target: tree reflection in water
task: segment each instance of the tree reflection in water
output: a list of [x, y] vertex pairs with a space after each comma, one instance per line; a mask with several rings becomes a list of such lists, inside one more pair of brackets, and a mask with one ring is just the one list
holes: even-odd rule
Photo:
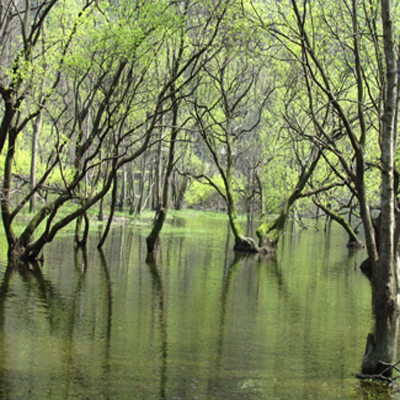
[[[347, 398], [359, 398], [372, 389], [360, 389], [354, 376], [360, 369], [359, 361], [364, 349], [364, 337], [373, 320], [369, 307], [370, 291], [368, 282], [354, 265], [364, 255], [345, 249], [346, 236], [340, 243], [341, 235], [329, 240], [323, 232], [301, 232], [289, 226], [276, 257], [234, 255], [225, 219], [216, 230], [216, 221], [188, 219], [185, 228], [172, 226], [171, 233], [163, 236], [157, 253], [147, 258], [144, 236], [134, 229], [123, 227], [111, 230], [103, 251], [96, 250], [97, 240], [93, 237], [87, 247], [68, 252], [68, 238], [53, 242], [40, 269], [35, 264], [18, 269], [4, 269], [0, 289], [0, 398], [23, 399], [29, 392], [31, 399], [91, 398], [130, 399], [175, 399], [179, 398], [226, 399], [303, 398], [309, 396], [328, 399], [332, 393]], [[336, 234], [333, 225], [326, 235]]]

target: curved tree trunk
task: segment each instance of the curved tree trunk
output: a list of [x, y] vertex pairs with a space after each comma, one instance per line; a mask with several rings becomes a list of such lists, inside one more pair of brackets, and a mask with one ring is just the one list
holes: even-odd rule
[[154, 224], [151, 232], [147, 237], [146, 239], [147, 247], [149, 253], [154, 252], [159, 236], [167, 216], [167, 209], [163, 208], [162, 207], [156, 215]]
[[227, 206], [230, 225], [235, 238], [234, 250], [239, 252], [256, 253], [260, 252], [260, 248], [258, 247], [256, 242], [250, 237], [246, 237], [243, 233], [242, 229], [238, 221], [235, 201], [233, 196], [231, 184], [232, 180], [231, 175], [231, 170], [232, 169], [228, 168], [228, 172], [224, 179], [226, 194], [226, 202]]
[[302, 169], [299, 179], [293, 191], [283, 204], [279, 216], [272, 221], [267, 223], [265, 220], [265, 211], [262, 211], [259, 228], [257, 230], [257, 235], [259, 239], [259, 246], [263, 248], [267, 252], [275, 252], [276, 250], [279, 239], [283, 232], [286, 221], [288, 217], [290, 208], [297, 199], [301, 197], [301, 193], [316, 167], [321, 156], [321, 152], [319, 148], [314, 147], [307, 163]]
[[[47, 242], [51, 242], [59, 231], [84, 213], [102, 199], [108, 192], [113, 184], [116, 171], [125, 163], [131, 162], [140, 156], [148, 147], [150, 140], [153, 127], [147, 131], [145, 139], [142, 145], [132, 154], [119, 160], [116, 158], [113, 159], [111, 168], [108, 172], [106, 179], [101, 189], [94, 195], [85, 201], [78, 209], [62, 218], [54, 224], [54, 219], [58, 211], [67, 201], [71, 200], [71, 193], [83, 176], [79, 177], [70, 185], [70, 189], [61, 194], [58, 198], [48, 205], [42, 208], [28, 224], [25, 230], [21, 235], [18, 241], [18, 248], [23, 259], [36, 259]], [[30, 241], [33, 233], [39, 225], [48, 215], [45, 229], [35, 241]], [[2, 210], [5, 209], [2, 201]]]
[[240, 252], [253, 253], [257, 253], [261, 251], [254, 239], [250, 237], [244, 236], [242, 229], [239, 224], [236, 213], [236, 208], [234, 204], [228, 204], [228, 213], [230, 225], [235, 238], [234, 250]]
[[331, 209], [321, 204], [315, 200], [313, 200], [314, 204], [319, 208], [324, 211], [324, 213], [328, 216], [333, 220], [339, 223], [346, 231], [349, 237], [348, 244], [347, 242], [347, 247], [352, 248], [363, 248], [364, 246], [362, 242], [354, 231], [349, 223], [341, 216]]

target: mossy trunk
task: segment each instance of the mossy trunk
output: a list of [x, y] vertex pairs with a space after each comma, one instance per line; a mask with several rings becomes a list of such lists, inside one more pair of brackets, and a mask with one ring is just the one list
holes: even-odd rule
[[281, 213], [277, 218], [272, 221], [267, 223], [265, 222], [260, 225], [257, 230], [256, 233], [259, 239], [258, 246], [268, 253], [272, 253], [276, 252], [278, 242], [283, 232], [284, 228], [287, 218], [288, 214], [283, 209]]
[[349, 238], [348, 240], [347, 247], [352, 248], [363, 248], [364, 246], [360, 239], [358, 237], [349, 223], [343, 217], [338, 214], [333, 210], [321, 204], [314, 200], [314, 204], [319, 208], [324, 211], [324, 213], [328, 216], [333, 220], [337, 222], [344, 228], [347, 233]]
[[240, 252], [252, 253], [256, 253], [261, 252], [255, 241], [250, 237], [246, 237], [243, 233], [242, 229], [238, 221], [237, 216], [236, 207], [231, 190], [229, 184], [226, 188], [227, 196], [227, 202], [228, 214], [231, 228], [235, 238], [234, 250]]

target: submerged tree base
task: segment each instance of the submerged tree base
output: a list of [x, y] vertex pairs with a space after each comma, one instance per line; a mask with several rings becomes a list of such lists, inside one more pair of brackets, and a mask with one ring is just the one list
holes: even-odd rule
[[146, 239], [148, 253], [154, 252], [157, 244], [160, 233], [166, 219], [167, 215], [167, 209], [165, 208], [161, 208], [158, 213], [157, 213], [152, 231]]
[[[264, 253], [276, 253], [277, 248], [277, 244], [282, 233], [283, 233], [283, 229], [286, 219], [281, 221], [282, 220], [278, 218], [273, 221], [269, 223], [262, 223], [257, 230], [256, 234], [257, 234], [259, 241], [259, 246]], [[276, 226], [279, 219], [279, 227]]]
[[262, 250], [263, 253], [273, 254], [276, 253], [277, 249], [277, 241], [271, 239], [267, 237], [263, 237], [259, 242], [259, 246]]
[[361, 380], [366, 380], [381, 381], [388, 384], [392, 385], [399, 376], [393, 378], [392, 375], [392, 371], [395, 370], [399, 372], [400, 372], [399, 366], [400, 362], [400, 361], [398, 361], [394, 364], [389, 364], [381, 363], [383, 368], [382, 372], [378, 374], [370, 374], [366, 373], [356, 374], [356, 377]]
[[261, 250], [257, 245], [255, 241], [251, 238], [250, 237], [238, 236], [239, 237], [235, 237], [235, 241], [234, 250], [239, 252], [252, 253], [259, 253]]

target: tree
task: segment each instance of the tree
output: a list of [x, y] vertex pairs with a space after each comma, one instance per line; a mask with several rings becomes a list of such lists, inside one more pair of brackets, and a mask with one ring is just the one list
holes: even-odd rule
[[260, 225], [257, 230], [257, 235], [260, 241], [260, 246], [265, 247], [268, 252], [274, 252], [276, 248], [279, 239], [284, 229], [289, 214], [289, 210], [296, 200], [301, 197], [304, 188], [308, 182], [318, 163], [321, 154], [319, 149], [314, 148], [305, 163], [300, 163], [300, 173], [296, 184], [293, 190], [287, 199], [284, 200], [280, 213], [273, 221], [267, 223], [265, 219], [261, 218]]
[[[91, 6], [92, 2], [88, 2], [77, 14], [65, 42], [61, 46], [60, 56], [55, 60], [55, 71], [46, 81], [45, 94], [40, 94], [38, 98], [31, 98], [29, 109], [23, 106], [27, 98], [34, 92], [32, 88], [39, 82], [44, 83], [41, 65], [45, 60], [42, 47], [38, 45], [42, 36], [45, 22], [55, 13], [57, 0], [40, 2], [34, 6], [29, 1], [25, 1], [25, 8], [21, 10], [22, 3], [9, 2], [2, 20], [3, 24], [2, 37], [3, 43], [2, 52], [4, 72], [1, 78], [0, 89], [5, 106], [0, 127], [0, 153], [8, 139], [8, 146], [5, 158], [3, 184], [1, 202], [2, 218], [9, 246], [10, 255], [14, 254], [14, 249], [17, 239], [12, 225], [13, 219], [38, 190], [38, 185], [33, 188], [30, 193], [15, 210], [11, 211], [12, 179], [12, 171], [18, 137], [30, 121], [39, 116], [60, 82], [62, 66], [72, 38], [83, 14]], [[50, 173], [51, 167], [42, 178], [41, 185]], [[13, 17], [18, 21], [17, 27], [13, 26]], [[20, 35], [12, 34], [15, 28]]]
[[397, 334], [397, 323], [399, 308], [399, 300], [398, 296], [399, 286], [399, 248], [400, 226], [398, 219], [399, 215], [396, 198], [398, 182], [395, 182], [396, 169], [395, 164], [395, 148], [397, 141], [397, 116], [399, 112], [399, 93], [398, 89], [399, 77], [397, 69], [398, 61], [394, 34], [395, 24], [392, 0], [381, 0], [381, 7], [383, 34], [383, 40], [386, 70], [386, 80], [384, 90], [384, 107], [382, 117], [382, 126], [380, 132], [380, 152], [382, 176], [380, 223], [376, 231], [370, 233], [371, 237], [375, 232], [375, 245], [368, 249], [369, 261], [372, 271], [372, 279], [374, 290], [374, 306], [376, 322], [374, 335], [370, 334], [367, 341], [367, 346], [362, 368], [364, 373], [373, 374], [379, 373], [386, 369], [386, 363], [393, 364], [394, 359]]
[[223, 190], [212, 182], [212, 177], [203, 176], [217, 191], [222, 197], [226, 203], [231, 228], [235, 238], [235, 250], [249, 252], [258, 252], [259, 248], [252, 238], [245, 237], [238, 221], [236, 201], [234, 191], [234, 165], [239, 155], [239, 144], [247, 134], [255, 130], [260, 123], [263, 107], [274, 89], [268, 86], [261, 89], [259, 95], [263, 99], [260, 105], [255, 103], [255, 89], [260, 82], [260, 76], [262, 68], [258, 65], [253, 65], [253, 60], [242, 58], [240, 64], [236, 61], [241, 57], [230, 47], [224, 49], [211, 65], [205, 68], [205, 75], [201, 87], [194, 101], [194, 116], [197, 122], [199, 131], [210, 154], [217, 171], [223, 182]]
[[[158, 51], [169, 29], [175, 29], [177, 21], [174, 14], [169, 12], [169, 3], [148, 1], [140, 5], [130, 3], [108, 4], [107, 14], [101, 7], [107, 7], [105, 3], [97, 3], [92, 14], [80, 14], [79, 23], [70, 22], [71, 14], [59, 16], [66, 22], [65, 30], [70, 32], [69, 38], [62, 46], [61, 61], [53, 64], [53, 73], [57, 86], [53, 85], [53, 95], [47, 99], [46, 115], [42, 124], [51, 125], [53, 131], [46, 169], [33, 189], [27, 192], [21, 202], [12, 197], [12, 174], [18, 135], [23, 127], [17, 129], [15, 136], [10, 136], [5, 162], [2, 198], [1, 202], [3, 222], [9, 246], [9, 258], [16, 261], [20, 258], [36, 258], [46, 243], [50, 242], [63, 227], [82, 216], [108, 193], [116, 179], [118, 169], [140, 156], [152, 143], [152, 135], [163, 111], [168, 92], [180, 76], [167, 76], [160, 88], [152, 81], [151, 70]], [[51, 177], [57, 177], [51, 200], [34, 215], [21, 235], [16, 234], [14, 228], [15, 219], [36, 192], [44, 187]], [[65, 205], [72, 205], [72, 211], [66, 214], [59, 214]], [[37, 233], [36, 239], [32, 241], [33, 233]], [[17, 112], [24, 113], [24, 109], [20, 108]], [[78, 31], [79, 24], [84, 25]]]
[[[168, 95], [171, 110], [170, 135], [168, 136], [169, 146], [168, 156], [163, 183], [162, 195], [157, 206], [156, 215], [152, 230], [146, 239], [148, 252], [153, 252], [166, 218], [169, 205], [169, 198], [170, 182], [176, 161], [175, 152], [179, 131], [185, 126], [187, 119], [183, 116], [183, 121], [179, 123], [181, 105], [184, 99], [189, 97], [196, 87], [196, 80], [202, 66], [206, 65], [213, 59], [215, 50], [213, 45], [220, 28], [221, 21], [225, 16], [227, 9], [231, 2], [231, 1], [218, 2], [216, 5], [210, 4], [210, 9], [202, 6], [199, 11], [200, 16], [205, 13], [204, 19], [200, 25], [196, 15], [192, 15], [187, 21], [187, 26], [183, 25], [177, 33], [177, 45], [167, 43], [167, 54], [171, 61], [167, 68], [174, 79], [174, 83], [170, 86]], [[178, 5], [177, 12], [185, 15], [189, 12], [190, 1], [186, 1]], [[195, 32], [192, 25], [202, 27], [199, 32]], [[182, 11], [178, 7], [182, 5]]]
[[[0, 92], [4, 105], [4, 112], [1, 119], [0, 128], [0, 155], [8, 139], [13, 145], [17, 136], [27, 123], [39, 114], [48, 97], [43, 98], [41, 103], [35, 103], [35, 109], [26, 115], [22, 115], [20, 110], [26, 98], [29, 94], [31, 85], [35, 82], [35, 75], [33, 69], [36, 65], [40, 66], [41, 60], [35, 57], [35, 51], [40, 45], [40, 41], [45, 23], [58, 0], [43, 0], [34, 5], [29, 0], [25, 1], [6, 1], [0, 10], [0, 35], [1, 61], [3, 69], [0, 79]], [[57, 86], [58, 80], [53, 81], [53, 87]]]
[[[346, 181], [347, 186], [358, 202], [364, 229], [368, 259], [362, 264], [363, 270], [368, 270], [373, 289], [373, 302], [376, 321], [374, 334], [368, 336], [366, 352], [364, 356], [362, 370], [368, 374], [378, 374], [393, 362], [395, 340], [397, 331], [398, 299], [398, 249], [400, 224], [396, 224], [397, 210], [397, 175], [394, 156], [397, 137], [398, 94], [397, 89], [398, 77], [394, 35], [394, 16], [393, 7], [390, 0], [384, 0], [379, 4], [354, 0], [345, 9], [340, 2], [333, 2], [327, 10], [320, 1], [302, 2], [292, 0], [292, 13], [281, 12], [281, 25], [271, 29], [278, 39], [284, 39], [293, 64], [302, 69], [309, 101], [308, 112], [319, 134], [311, 138], [325, 154], [338, 159], [338, 168], [325, 157], [333, 172], [342, 180]], [[368, 190], [370, 177], [376, 170], [380, 171], [380, 199], [370, 198]], [[370, 205], [379, 200], [379, 218], [374, 220]], [[331, 124], [325, 125], [326, 115], [330, 115]], [[379, 29], [379, 15], [382, 25]], [[341, 57], [336, 57], [340, 50]]]

